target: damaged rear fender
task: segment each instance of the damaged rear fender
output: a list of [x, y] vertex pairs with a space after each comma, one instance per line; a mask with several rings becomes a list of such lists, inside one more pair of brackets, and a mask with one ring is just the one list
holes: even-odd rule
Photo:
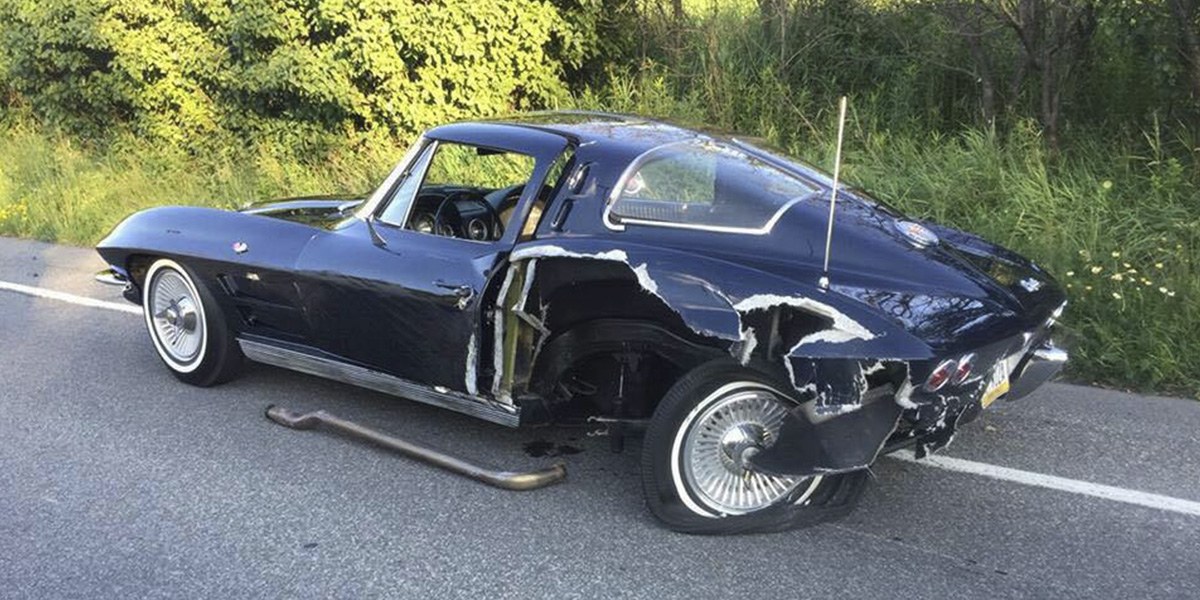
[[[885, 368], [898, 389], [907, 371], [907, 361], [927, 359], [932, 355], [930, 348], [896, 324], [852, 298], [805, 283], [714, 258], [664, 248], [583, 238], [533, 242], [516, 247], [509, 259], [515, 270], [524, 264], [523, 293], [509, 300], [516, 305], [547, 304], [544, 325], [567, 324], [592, 318], [623, 316], [620, 309], [650, 302], [681, 326], [688, 336], [725, 352], [742, 364], [769, 371], [791, 383], [802, 398], [815, 397], [823, 404], [858, 406], [870, 375]], [[554, 303], [573, 293], [585, 294], [596, 315], [576, 314], [566, 319], [555, 319]], [[620, 279], [636, 290], [637, 298], [608, 297], [590, 284]], [[797, 279], [805, 277], [809, 270], [797, 265]]]

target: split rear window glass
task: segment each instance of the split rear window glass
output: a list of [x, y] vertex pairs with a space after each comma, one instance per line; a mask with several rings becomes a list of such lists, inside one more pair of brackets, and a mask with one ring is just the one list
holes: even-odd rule
[[640, 157], [634, 169], [619, 185], [619, 191], [610, 207], [610, 219], [615, 222], [630, 222], [704, 228], [712, 227], [761, 232], [772, 225], [775, 217], [795, 202], [819, 190], [815, 185], [731, 146], [705, 141], [662, 145]]

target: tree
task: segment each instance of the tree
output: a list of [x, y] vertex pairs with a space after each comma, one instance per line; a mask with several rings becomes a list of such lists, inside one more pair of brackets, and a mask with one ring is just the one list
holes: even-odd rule
[[1022, 96], [1028, 81], [1036, 81], [1040, 86], [1032, 94], [1037, 100], [1037, 111], [1048, 147], [1054, 152], [1059, 150], [1063, 94], [1086, 61], [1089, 44], [1097, 25], [1096, 3], [1092, 0], [951, 0], [944, 5], [944, 12], [950, 18], [972, 57], [981, 86], [981, 107], [986, 122], [993, 122], [997, 114], [997, 90], [994, 60], [985, 42], [1000, 31], [1009, 31], [1015, 38], [1017, 51], [1013, 58], [1014, 63], [1004, 107], [1008, 108]]
[[1200, 3], [1195, 0], [1168, 0], [1168, 4], [1181, 30], [1182, 46], [1182, 55], [1187, 66], [1192, 87], [1193, 100], [1200, 104], [1200, 35], [1197, 31], [1200, 26]]
[[1057, 152], [1060, 146], [1061, 109], [1063, 89], [1069, 84], [1072, 74], [1084, 61], [1090, 40], [1095, 31], [1097, 22], [1095, 4], [1090, 0], [994, 0], [990, 4], [1003, 21], [1018, 36], [1023, 61], [1017, 72], [1023, 76], [1030, 71], [1037, 71], [1040, 76], [1040, 117], [1047, 144], [1052, 152]]

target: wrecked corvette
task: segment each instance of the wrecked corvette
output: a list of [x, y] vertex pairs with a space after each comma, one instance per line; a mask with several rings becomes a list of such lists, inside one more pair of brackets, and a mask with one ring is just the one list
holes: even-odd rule
[[831, 178], [749, 139], [689, 129], [659, 121], [600, 113], [556, 112], [436, 127], [425, 133], [370, 197], [310, 197], [252, 205], [238, 212], [188, 206], [152, 208], [125, 219], [97, 248], [109, 266], [97, 279], [124, 286], [126, 298], [143, 306], [147, 330], [162, 361], [183, 382], [207, 387], [232, 378], [245, 358], [429, 403], [508, 426], [574, 422], [611, 436], [616, 449], [628, 435], [644, 434], [642, 476], [647, 505], [669, 527], [698, 534], [777, 530], [831, 519], [852, 509], [865, 484], [866, 470], [880, 454], [912, 446], [920, 457], [948, 445], [957, 430], [998, 399], [1018, 400], [1053, 376], [1067, 359], [1051, 338], [1066, 299], [1055, 279], [1027, 259], [970, 234], [908, 218], [859, 191], [840, 186], [836, 216], [830, 216]]

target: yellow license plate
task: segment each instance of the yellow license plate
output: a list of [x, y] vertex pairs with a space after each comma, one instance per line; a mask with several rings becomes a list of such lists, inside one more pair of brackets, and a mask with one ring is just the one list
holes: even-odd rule
[[1008, 391], [1010, 387], [1010, 384], [1006, 377], [1004, 381], [988, 390], [984, 395], [981, 402], [983, 408], [987, 408], [999, 397]]

